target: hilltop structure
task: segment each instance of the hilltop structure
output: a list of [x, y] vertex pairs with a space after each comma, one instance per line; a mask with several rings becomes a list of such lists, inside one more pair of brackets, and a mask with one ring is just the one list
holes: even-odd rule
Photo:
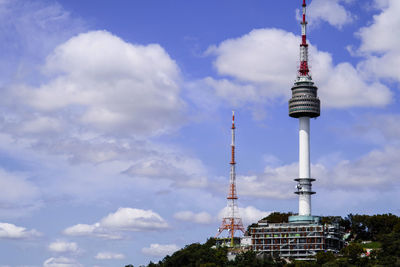
[[306, 17], [306, 0], [303, 0], [302, 8], [303, 12], [301, 25], [302, 31], [302, 40], [300, 46], [300, 65], [297, 78], [292, 88], [292, 97], [289, 101], [289, 116], [299, 120], [299, 176], [295, 180], [297, 183], [295, 194], [299, 195], [299, 210], [298, 215], [290, 216], [288, 222], [276, 223], [271, 223], [261, 220], [254, 226], [250, 228], [250, 232], [253, 250], [266, 254], [274, 256], [298, 258], [299, 259], [307, 259], [314, 255], [319, 251], [330, 251], [337, 252], [344, 246], [343, 237], [343, 231], [338, 224], [322, 225], [318, 216], [312, 216], [311, 209], [311, 195], [316, 194], [312, 190], [312, 183], [315, 179], [311, 178], [310, 161], [310, 118], [315, 118], [320, 116], [320, 101], [317, 95], [317, 88], [312, 80], [308, 64], [308, 45], [306, 35], [307, 24]]

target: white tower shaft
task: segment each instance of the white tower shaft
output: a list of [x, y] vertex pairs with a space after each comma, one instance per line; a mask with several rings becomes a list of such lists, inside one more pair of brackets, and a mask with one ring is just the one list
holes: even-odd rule
[[309, 76], [308, 57], [307, 31], [306, 8], [306, 0], [303, 0], [302, 8], [303, 12], [301, 25], [302, 31], [302, 41], [300, 45], [300, 64], [298, 76], [292, 89], [292, 97], [289, 101], [289, 116], [299, 119], [299, 176], [294, 180], [298, 182], [297, 186], [297, 190], [295, 193], [299, 195], [299, 216], [311, 216], [311, 195], [316, 194], [312, 190], [312, 183], [316, 179], [311, 178], [310, 165], [310, 118], [315, 118], [320, 116], [320, 101], [317, 95], [317, 88], [314, 84], [310, 74]]
[[299, 178], [310, 178], [310, 118], [308, 117], [300, 117], [299, 120]]
[[307, 194], [306, 192], [311, 191], [311, 182], [309, 185], [307, 180], [311, 177], [310, 168], [310, 117], [300, 117], [299, 120], [299, 171], [300, 185], [303, 192], [305, 193], [299, 194], [299, 215], [304, 216], [311, 216], [311, 194]]

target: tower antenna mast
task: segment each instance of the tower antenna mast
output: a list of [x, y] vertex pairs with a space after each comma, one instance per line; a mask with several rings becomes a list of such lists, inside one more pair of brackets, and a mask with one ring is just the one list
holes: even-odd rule
[[243, 234], [245, 232], [242, 220], [239, 215], [239, 210], [237, 204], [238, 196], [237, 198], [236, 183], [236, 177], [235, 164], [236, 166], [235, 157], [235, 118], [234, 111], [232, 111], [232, 123], [231, 132], [232, 136], [231, 147], [230, 177], [230, 181], [229, 190], [227, 198], [228, 203], [226, 209], [227, 213], [225, 217], [223, 218], [222, 223], [220, 227], [216, 236], [217, 237], [225, 230], [227, 230], [230, 236], [231, 240], [231, 247], [235, 246], [234, 245], [234, 235], [237, 230], [241, 230]]

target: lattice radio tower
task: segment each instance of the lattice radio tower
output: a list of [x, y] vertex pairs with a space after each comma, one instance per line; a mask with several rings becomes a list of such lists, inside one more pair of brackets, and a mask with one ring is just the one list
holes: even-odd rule
[[236, 181], [235, 164], [236, 166], [235, 157], [235, 121], [234, 112], [232, 112], [232, 126], [231, 131], [232, 135], [231, 150], [230, 175], [230, 183], [229, 190], [227, 198], [228, 202], [226, 211], [226, 215], [223, 219], [220, 227], [216, 236], [217, 237], [225, 230], [227, 230], [229, 235], [231, 239], [231, 247], [235, 246], [234, 245], [234, 235], [237, 230], [241, 230], [243, 234], [245, 232], [242, 220], [239, 215], [239, 210], [237, 204], [238, 197], [237, 196], [236, 185]]

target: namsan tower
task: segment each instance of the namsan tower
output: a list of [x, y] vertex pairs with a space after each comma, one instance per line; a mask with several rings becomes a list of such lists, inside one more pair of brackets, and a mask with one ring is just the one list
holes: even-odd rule
[[312, 183], [316, 179], [311, 178], [310, 163], [310, 118], [315, 118], [320, 116], [320, 101], [317, 95], [317, 88], [312, 80], [308, 64], [308, 46], [306, 34], [307, 25], [306, 16], [306, 0], [303, 0], [302, 10], [303, 10], [301, 26], [302, 30], [302, 40], [300, 46], [300, 65], [297, 78], [292, 88], [292, 97], [289, 101], [289, 116], [295, 118], [299, 118], [299, 176], [294, 180], [298, 182], [297, 186], [297, 190], [295, 193], [299, 195], [299, 216], [311, 216], [311, 195], [316, 193], [312, 191]]
[[299, 210], [298, 215], [289, 216], [288, 222], [280, 222], [276, 223], [265, 220], [259, 220], [256, 224], [249, 227], [249, 232], [251, 236], [251, 243], [252, 249], [258, 253], [275, 257], [300, 259], [305, 260], [315, 259], [315, 255], [319, 252], [326, 251], [330, 251], [338, 254], [344, 245], [344, 228], [338, 223], [334, 222], [330, 224], [321, 222], [321, 217], [317, 216], [312, 216], [311, 205], [311, 195], [316, 194], [312, 190], [312, 182], [316, 180], [311, 178], [310, 163], [310, 118], [315, 118], [320, 116], [320, 101], [317, 96], [317, 88], [312, 80], [310, 73], [308, 62], [308, 47], [306, 35], [307, 22], [306, 19], [306, 0], [296, 0], [302, 3], [303, 14], [301, 23], [302, 31], [302, 38], [300, 46], [300, 66], [298, 72], [297, 78], [292, 88], [292, 97], [289, 101], [289, 116], [299, 120], [299, 176], [295, 180], [297, 184], [295, 193], [299, 195]]
[[227, 230], [230, 237], [230, 246], [233, 247], [234, 245], [234, 235], [237, 230], [245, 232], [241, 217], [239, 215], [239, 210], [237, 204], [238, 198], [236, 188], [236, 177], [235, 164], [236, 166], [235, 157], [235, 116], [233, 110], [232, 113], [231, 142], [231, 150], [230, 173], [230, 182], [228, 194], [227, 199], [228, 200], [227, 207], [227, 215], [223, 218], [222, 223], [220, 227], [216, 236], [217, 237], [225, 230]]

